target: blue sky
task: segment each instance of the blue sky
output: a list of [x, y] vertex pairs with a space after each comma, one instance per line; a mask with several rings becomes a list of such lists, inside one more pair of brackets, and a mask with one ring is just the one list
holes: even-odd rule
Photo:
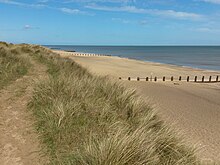
[[62, 0], [64, 1], [54, 0], [0, 0], [0, 40], [9, 42], [18, 43], [49, 44], [94, 45], [220, 45], [220, 0]]

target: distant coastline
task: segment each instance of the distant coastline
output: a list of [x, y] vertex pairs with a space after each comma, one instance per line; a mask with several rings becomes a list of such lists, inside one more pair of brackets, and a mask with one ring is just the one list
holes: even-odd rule
[[56, 46], [50, 45], [46, 46], [50, 48], [56, 50], [63, 50], [69, 52], [79, 52], [97, 54], [102, 54], [121, 57], [126, 58], [138, 60], [163, 64], [167, 64], [177, 66], [186, 67], [204, 70], [216, 71], [220, 71], [220, 46], [79, 46], [61, 45], [63, 46], [55, 45]]

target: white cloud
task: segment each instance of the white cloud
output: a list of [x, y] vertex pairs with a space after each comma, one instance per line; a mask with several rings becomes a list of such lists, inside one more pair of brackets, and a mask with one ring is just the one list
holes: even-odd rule
[[49, 0], [38, 0], [39, 3], [45, 3], [49, 2]]
[[[43, 8], [51, 9], [54, 10], [58, 10], [65, 13], [72, 14], [85, 14], [87, 13], [79, 10], [80, 9], [76, 9], [64, 8], [66, 7], [62, 8], [52, 7], [41, 3], [46, 3], [50, 0], [39, 0], [38, 3], [34, 4], [23, 3], [15, 1], [9, 0], [0, 0], [0, 3], [4, 3], [5, 4], [18, 6], [25, 7]], [[27, 27], [23, 29], [28, 29], [28, 27]]]
[[60, 8], [60, 12], [61, 11], [65, 13], [72, 14], [78, 14], [82, 13], [80, 10], [76, 9], [64, 8]]
[[0, 0], [0, 3], [2, 3], [14, 5], [20, 5], [21, 6], [25, 4], [19, 2], [8, 0]]
[[220, 0], [201, 0], [201, 1], [210, 3], [219, 4], [220, 4]]
[[129, 3], [136, 2], [136, 0], [66, 0], [65, 3], [73, 3], [71, 2], [78, 3]]
[[126, 19], [118, 18], [112, 18], [112, 21], [119, 22], [125, 24], [134, 23], [131, 21]]
[[195, 20], [199, 20], [203, 18], [203, 16], [199, 14], [187, 12], [176, 11], [172, 10], [151, 10], [150, 13], [152, 14], [159, 15], [163, 16], [170, 17], [178, 19], [188, 19]]
[[38, 29], [40, 29], [38, 27], [34, 27], [28, 24], [27, 24], [25, 25], [24, 25], [23, 29], [25, 30]]
[[30, 29], [33, 28], [29, 25], [26, 25], [25, 24], [24, 29]]
[[74, 15], [79, 14], [83, 15], [94, 16], [94, 14], [88, 13], [88, 12], [77, 9], [75, 9], [63, 7], [64, 8], [54, 8], [52, 9], [56, 9], [64, 13], [70, 14]]
[[0, 0], [0, 3], [2, 3], [6, 4], [19, 6], [26, 7], [37, 7], [38, 8], [45, 7], [45, 5], [41, 4], [31, 4], [19, 2], [11, 0]]
[[199, 14], [187, 12], [176, 11], [172, 10], [166, 10], [150, 9], [146, 9], [138, 8], [134, 6], [130, 6], [114, 7], [103, 6], [93, 5], [89, 5], [84, 7], [95, 10], [107, 11], [124, 12], [134, 13], [141, 14], [147, 14], [161, 16], [178, 19], [186, 19], [195, 20], [199, 20], [203, 18], [203, 16]]
[[144, 25], [142, 26], [147, 25], [148, 25], [149, 22], [146, 20], [132, 20], [120, 18], [112, 18], [111, 20], [115, 22], [117, 22], [125, 24], [135, 24]]
[[213, 33], [219, 33], [220, 31], [220, 29], [216, 28], [204, 27], [199, 27], [201, 28], [197, 28], [194, 30], [200, 32]]
[[0, 28], [0, 31], [21, 31], [28, 30], [37, 29], [41, 29], [39, 27], [35, 27], [28, 24], [24, 25], [23, 27], [19, 27], [7, 28], [9, 27], [5, 28]]
[[[166, 10], [150, 9], [138, 8], [135, 6], [123, 5], [120, 7], [101, 6], [94, 4], [90, 5], [84, 7], [95, 10], [109, 11], [124, 12], [134, 13], [141, 14], [147, 14], [165, 17], [170, 18], [181, 19], [196, 20], [200, 20], [205, 17], [204, 16], [194, 13], [190, 12], [186, 12], [171, 10]], [[38, 3], [41, 2], [47, 2], [50, 0], [38, 0], [37, 3], [24, 3], [12, 0], [0, 0], [0, 3], [25, 7], [44, 8], [61, 11], [65, 13], [72, 14], [83, 14], [92, 15], [78, 9], [73, 9], [65, 7], [58, 8], [49, 6], [43, 3]], [[103, 2], [124, 3], [135, 2], [135, 0], [70, 0], [65, 2]], [[216, 3], [219, 2], [220, 4], [220, 0], [202, 0], [204, 1], [211, 2], [211, 1]]]

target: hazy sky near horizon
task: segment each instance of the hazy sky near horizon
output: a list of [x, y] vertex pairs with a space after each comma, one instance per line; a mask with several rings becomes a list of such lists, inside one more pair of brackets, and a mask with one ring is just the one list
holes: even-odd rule
[[220, 0], [61, 0], [0, 0], [0, 40], [9, 42], [18, 43], [51, 44], [93, 45], [220, 45]]

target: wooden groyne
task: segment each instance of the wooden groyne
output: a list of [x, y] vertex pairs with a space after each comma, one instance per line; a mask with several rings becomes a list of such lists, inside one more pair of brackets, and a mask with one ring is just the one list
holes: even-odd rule
[[108, 56], [108, 57], [112, 55], [101, 54], [87, 53], [71, 52], [69, 52], [67, 51], [62, 53], [75, 56], [88, 56], [86, 57], [91, 56]]
[[112, 56], [110, 55], [101, 54], [97, 54], [83, 53], [75, 53], [72, 55], [79, 56]]
[[147, 81], [156, 82], [160, 81], [162, 82], [166, 82], [170, 81], [171, 82], [176, 81], [174, 82], [179, 81], [187, 82], [204, 83], [215, 83], [220, 82], [220, 77], [219, 75], [215, 75], [213, 76], [199, 76], [201, 77], [197, 76], [173, 76], [165, 77], [167, 76], [159, 77], [155, 76], [154, 78], [153, 76], [147, 77], [135, 77], [137, 78], [129, 77], [125, 78], [119, 77], [120, 80], [137, 81]]

